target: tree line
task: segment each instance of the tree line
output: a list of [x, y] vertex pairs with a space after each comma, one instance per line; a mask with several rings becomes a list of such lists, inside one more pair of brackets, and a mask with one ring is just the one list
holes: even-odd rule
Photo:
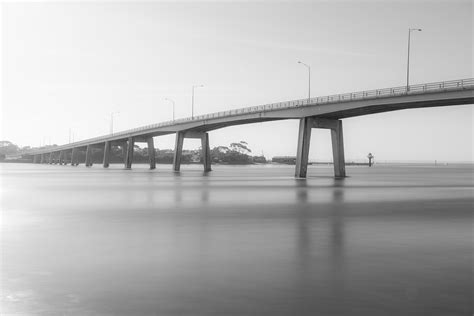
[[[248, 147], [248, 143], [244, 141], [232, 143], [228, 146], [218, 146], [211, 149], [211, 158], [213, 163], [230, 164], [244, 164], [265, 163], [267, 162], [264, 156], [258, 156], [252, 155], [252, 150]], [[53, 148], [58, 145], [34, 148], [28, 147], [20, 147], [8, 141], [0, 141], [0, 161], [5, 160], [6, 155], [13, 155], [18, 154], [22, 151], [32, 149]], [[191, 150], [183, 150], [181, 162], [185, 164], [188, 163], [197, 163], [202, 162], [201, 152], [201, 148]], [[169, 164], [173, 162], [174, 150], [170, 149], [155, 149], [155, 158], [157, 163]], [[144, 163], [148, 162], [148, 149], [139, 147], [135, 144], [134, 153], [134, 163]], [[124, 161], [124, 152], [121, 147], [113, 146], [111, 152], [110, 163], [120, 163]], [[101, 162], [103, 158], [103, 148], [96, 147], [92, 149], [92, 160], [95, 164]], [[78, 151], [78, 157], [80, 161], [85, 161], [85, 151]], [[70, 160], [70, 153], [68, 153], [66, 158]]]

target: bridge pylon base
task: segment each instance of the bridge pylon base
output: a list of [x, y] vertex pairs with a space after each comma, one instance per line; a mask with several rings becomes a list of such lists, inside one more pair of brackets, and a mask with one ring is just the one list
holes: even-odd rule
[[309, 117], [305, 117], [300, 120], [298, 139], [295, 174], [295, 177], [300, 178], [306, 178], [307, 174], [307, 170], [311, 135], [312, 128], [331, 129], [331, 134], [334, 167], [334, 174], [336, 178], [342, 178], [346, 176], [345, 167], [342, 121], [337, 120]]
[[207, 172], [212, 171], [211, 164], [211, 155], [209, 141], [209, 134], [206, 132], [181, 131], [180, 131], [176, 133], [175, 149], [173, 163], [173, 171], [180, 171], [180, 168], [182, 156], [183, 143], [185, 138], [196, 138], [201, 140], [201, 158], [203, 163], [204, 171]]

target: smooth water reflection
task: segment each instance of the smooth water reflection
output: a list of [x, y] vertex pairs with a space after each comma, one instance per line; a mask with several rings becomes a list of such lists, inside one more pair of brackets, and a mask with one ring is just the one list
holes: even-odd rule
[[472, 166], [443, 167], [379, 166], [372, 168], [348, 168], [349, 178], [337, 181], [331, 177], [332, 167], [311, 167], [309, 180], [294, 180], [292, 167], [215, 167], [213, 172], [205, 174], [195, 166], [187, 166], [178, 174], [172, 173], [168, 165], [151, 172], [142, 165], [128, 171], [114, 165], [111, 169], [40, 165], [3, 165], [1, 171], [1, 313], [88, 315], [455, 315], [471, 313], [472, 283]]

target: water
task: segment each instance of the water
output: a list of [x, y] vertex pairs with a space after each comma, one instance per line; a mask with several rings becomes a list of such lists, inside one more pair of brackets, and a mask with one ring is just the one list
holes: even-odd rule
[[171, 173], [169, 164], [150, 172], [145, 165], [136, 165], [133, 170], [122, 170], [118, 164], [109, 169], [46, 165], [2, 164], [0, 168], [1, 194], [1, 219], [0, 314], [55, 315], [466, 315], [472, 314], [472, 242], [473, 166], [402, 166], [348, 167], [348, 179], [334, 180], [330, 166], [310, 166], [308, 180], [294, 180], [294, 166], [213, 166], [214, 171], [205, 176], [199, 166], [184, 166], [180, 174]]

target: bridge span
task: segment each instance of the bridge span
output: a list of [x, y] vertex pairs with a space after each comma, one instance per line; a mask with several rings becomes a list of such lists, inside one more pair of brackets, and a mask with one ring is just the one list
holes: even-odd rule
[[211, 171], [211, 159], [208, 132], [229, 126], [279, 120], [296, 119], [300, 121], [299, 128], [295, 177], [306, 178], [311, 132], [313, 128], [331, 129], [331, 135], [335, 177], [346, 177], [344, 154], [342, 119], [357, 116], [407, 109], [468, 104], [474, 104], [474, 78], [463, 79], [373, 90], [340, 94], [268, 104], [214, 113], [154, 124], [58, 146], [31, 150], [23, 152], [22, 156], [30, 157], [34, 163], [51, 163], [78, 165], [78, 151], [85, 151], [85, 166], [92, 166], [92, 149], [99, 146], [104, 148], [103, 167], [109, 167], [110, 155], [112, 146], [120, 146], [124, 154], [124, 164], [127, 169], [132, 168], [134, 146], [136, 142], [147, 142], [150, 168], [155, 169], [155, 154], [153, 137], [171, 134], [176, 134], [173, 164], [173, 170], [179, 172], [184, 138], [201, 138], [204, 171]]

